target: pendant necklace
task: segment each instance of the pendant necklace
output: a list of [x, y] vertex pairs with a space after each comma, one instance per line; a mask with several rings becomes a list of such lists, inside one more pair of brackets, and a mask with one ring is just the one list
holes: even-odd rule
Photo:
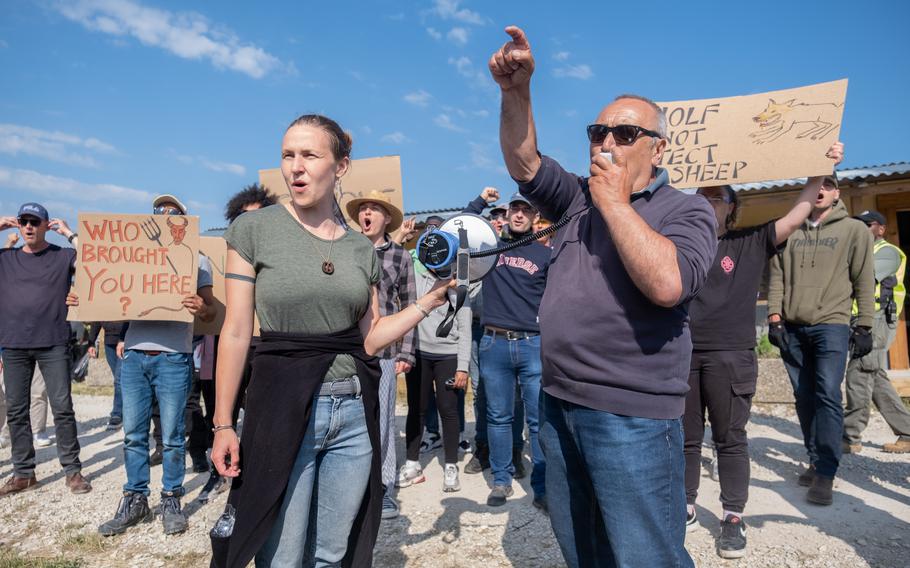
[[328, 257], [324, 256], [316, 245], [315, 243], [316, 237], [304, 228], [305, 231], [310, 238], [310, 244], [323, 260], [322, 267], [322, 271], [327, 275], [332, 275], [334, 272], [334, 265], [330, 260], [335, 240], [335, 236], [337, 225], [333, 227], [332, 239], [330, 243], [330, 247]]

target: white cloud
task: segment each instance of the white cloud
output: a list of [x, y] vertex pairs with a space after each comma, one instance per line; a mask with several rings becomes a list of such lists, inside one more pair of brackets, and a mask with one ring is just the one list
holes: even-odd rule
[[26, 126], [11, 124], [0, 124], [0, 153], [9, 154], [15, 156], [21, 154], [40, 157], [54, 161], [67, 164], [88, 167], [98, 167], [98, 163], [90, 153], [112, 154], [116, 152], [114, 146], [92, 137], [84, 139], [78, 136], [57, 131], [46, 131]]
[[53, 7], [68, 19], [81, 24], [88, 29], [115, 36], [119, 38], [132, 37], [144, 45], [161, 48], [181, 58], [195, 60], [209, 60], [216, 68], [237, 71], [257, 79], [282, 68], [290, 72], [293, 67], [287, 67], [276, 57], [256, 45], [244, 42], [232, 31], [222, 25], [211, 22], [200, 14], [189, 12], [175, 12], [147, 6], [133, 0], [72, 0], [54, 2]]
[[386, 16], [387, 19], [394, 21], [402, 21], [405, 19], [405, 15], [402, 11], [401, 13], [391, 14]]
[[460, 2], [457, 0], [435, 0], [432, 12], [436, 15], [445, 20], [453, 20], [468, 24], [483, 25], [486, 23], [486, 19], [476, 12], [466, 9], [458, 9]]
[[467, 29], [462, 27], [455, 27], [450, 30], [447, 34], [447, 39], [451, 42], [462, 47], [468, 43], [468, 39], [469, 33]]
[[395, 144], [402, 144], [410, 141], [410, 139], [403, 133], [399, 131], [396, 131], [385, 135], [381, 137], [380, 141], [384, 143]]
[[475, 116], [481, 118], [486, 118], [490, 115], [489, 111], [481, 109], [482, 110], [477, 110], [470, 112]]
[[468, 131], [466, 129], [453, 122], [450, 116], [446, 114], [438, 114], [434, 119], [434, 123], [438, 126], [442, 128], [456, 132], [463, 133]]
[[507, 175], [507, 171], [502, 162], [500, 150], [492, 148], [491, 145], [483, 144], [475, 142], [469, 142], [471, 164], [457, 168], [462, 171], [481, 170]]
[[155, 195], [146, 191], [110, 184], [92, 184], [78, 181], [73, 179], [44, 174], [31, 170], [0, 168], [0, 187], [23, 191], [29, 191], [41, 195], [46, 195], [58, 200], [73, 200], [77, 202], [132, 202], [150, 204]]
[[589, 66], [585, 64], [581, 64], [577, 65], [569, 65], [555, 69], [553, 73], [556, 78], [573, 78], [581, 80], [586, 80], [593, 77], [593, 72]]
[[362, 132], [366, 135], [371, 135], [373, 131], [373, 130], [369, 125], [365, 125], [361, 127]]
[[562, 114], [568, 118], [572, 118], [578, 115], [578, 111], [574, 109], [570, 109], [568, 110], [564, 110]]
[[213, 160], [203, 156], [193, 156], [178, 154], [171, 150], [177, 160], [182, 163], [189, 166], [199, 165], [209, 170], [220, 173], [228, 173], [240, 176], [246, 175], [246, 171], [245, 167], [241, 165]]
[[553, 59], [557, 61], [565, 61], [569, 58], [570, 54], [568, 51], [561, 51], [559, 52], [558, 52], [553, 55]]
[[496, 87], [485, 68], [481, 69], [476, 68], [468, 57], [464, 56], [457, 57], [459, 58], [449, 57], [448, 63], [454, 66], [459, 74], [467, 79], [470, 86], [477, 89], [493, 92]]
[[403, 98], [407, 102], [414, 105], [422, 107], [427, 107], [432, 98], [431, 94], [420, 88], [418, 91], [406, 94]]
[[427, 32], [433, 39], [438, 40], [442, 39], [442, 33], [432, 27], [427, 27], [426, 30]]

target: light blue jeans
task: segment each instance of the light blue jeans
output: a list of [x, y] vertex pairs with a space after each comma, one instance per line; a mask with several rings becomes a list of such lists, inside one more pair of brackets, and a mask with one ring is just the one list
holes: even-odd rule
[[306, 433], [291, 472], [281, 509], [267, 541], [256, 556], [255, 566], [276, 568], [305, 566], [326, 567], [340, 566], [346, 552], [349, 535], [367, 488], [371, 468], [372, 452], [361, 398], [352, 396], [317, 396]]

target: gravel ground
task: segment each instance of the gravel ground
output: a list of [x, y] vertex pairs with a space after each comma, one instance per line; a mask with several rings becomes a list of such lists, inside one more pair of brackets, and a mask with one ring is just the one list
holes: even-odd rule
[[[750, 554], [741, 561], [724, 561], [716, 555], [714, 542], [719, 532], [719, 488], [704, 469], [698, 512], [700, 527], [687, 535], [686, 546], [698, 566], [786, 567], [907, 567], [910, 552], [910, 457], [884, 454], [880, 445], [894, 438], [877, 413], [872, 417], [863, 454], [845, 456], [835, 488], [835, 505], [820, 508], [805, 502], [805, 489], [796, 485], [804, 454], [792, 405], [758, 404], [749, 428], [753, 466], [750, 501], [746, 513]], [[0, 500], [0, 552], [30, 559], [60, 557], [83, 560], [85, 566], [112, 567], [126, 566], [183, 567], [208, 565], [208, 531], [224, 506], [225, 493], [206, 506], [194, 500], [208, 476], [187, 473], [185, 508], [190, 516], [190, 530], [182, 535], [164, 537], [159, 521], [132, 529], [124, 535], [106, 539], [96, 534], [96, 527], [114, 513], [124, 479], [120, 433], [104, 431], [111, 397], [80, 395], [75, 398], [83, 451], [84, 472], [93, 481], [94, 492], [78, 497], [66, 492], [54, 447], [37, 450], [39, 488]], [[375, 553], [376, 567], [552, 567], [564, 565], [546, 516], [532, 507], [527, 478], [516, 484], [515, 496], [503, 507], [494, 510], [484, 506], [490, 476], [461, 474], [462, 492], [443, 494], [440, 455], [423, 456], [428, 482], [400, 491], [402, 516], [383, 523]], [[791, 398], [780, 361], [762, 361], [757, 401], [783, 401]], [[101, 384], [109, 380], [104, 367], [94, 360], [89, 383]], [[4, 479], [11, 473], [10, 450], [0, 450], [0, 474]], [[160, 485], [160, 466], [152, 469], [152, 506], [157, 504]], [[399, 407], [399, 424], [403, 432], [405, 408]]]

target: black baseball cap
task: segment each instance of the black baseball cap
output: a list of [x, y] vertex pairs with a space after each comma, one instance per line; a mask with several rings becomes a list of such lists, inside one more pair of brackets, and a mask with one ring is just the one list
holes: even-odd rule
[[510, 206], [514, 203], [524, 203], [536, 210], [536, 207], [523, 195], [519, 192], [515, 192], [510, 198], [508, 202]]
[[886, 225], [886, 218], [882, 214], [877, 211], [873, 210], [867, 210], [854, 217], [860, 220], [867, 225], [871, 225], [872, 222], [875, 222], [882, 226]]
[[22, 205], [19, 210], [17, 217], [30, 216], [38, 218], [44, 221], [49, 221], [49, 214], [45, 207], [37, 203], [31, 202]]
[[502, 206], [495, 206], [488, 213], [490, 218], [497, 216], [503, 216], [507, 214], [507, 209]]

